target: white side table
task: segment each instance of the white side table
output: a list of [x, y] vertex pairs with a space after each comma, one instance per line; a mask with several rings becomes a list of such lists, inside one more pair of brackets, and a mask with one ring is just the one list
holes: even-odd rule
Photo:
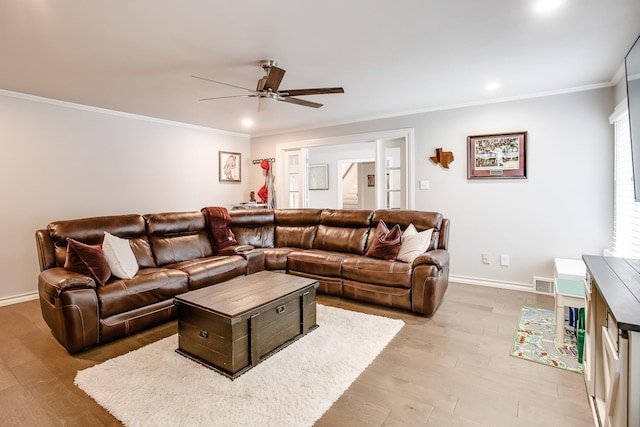
[[555, 278], [556, 322], [556, 341], [560, 344], [564, 343], [564, 317], [565, 307], [573, 307], [580, 308], [585, 307], [584, 290], [584, 281], [586, 277], [586, 267], [582, 260], [576, 260], [556, 258], [554, 262]]

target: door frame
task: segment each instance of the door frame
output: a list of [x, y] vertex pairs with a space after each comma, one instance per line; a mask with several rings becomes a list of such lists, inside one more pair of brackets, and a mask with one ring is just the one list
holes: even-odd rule
[[[302, 149], [301, 163], [302, 175], [306, 174], [308, 162], [308, 147], [328, 146], [376, 141], [376, 166], [384, 164], [384, 158], [379, 154], [384, 151], [380, 149], [385, 141], [404, 138], [405, 144], [405, 150], [406, 174], [405, 178], [406, 186], [405, 203], [408, 209], [415, 209], [415, 166], [414, 162], [415, 138], [415, 132], [413, 128], [404, 128], [391, 130], [313, 139], [295, 141], [284, 143], [276, 144], [276, 173], [282, 177], [285, 171], [284, 164], [284, 152], [297, 149]], [[276, 180], [277, 189], [276, 194], [278, 206], [283, 206], [283, 193], [284, 183], [280, 180]], [[305, 178], [303, 182], [302, 193], [303, 207], [308, 207], [308, 186]], [[383, 201], [376, 198], [377, 209]]]

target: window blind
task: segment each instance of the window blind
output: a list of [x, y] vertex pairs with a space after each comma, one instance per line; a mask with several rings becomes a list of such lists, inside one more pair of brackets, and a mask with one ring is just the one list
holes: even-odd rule
[[617, 108], [609, 120], [614, 124], [615, 134], [615, 164], [614, 187], [614, 226], [611, 253], [616, 256], [631, 258], [640, 258], [640, 203], [634, 202], [634, 191], [632, 157], [628, 111], [625, 104], [622, 108]]

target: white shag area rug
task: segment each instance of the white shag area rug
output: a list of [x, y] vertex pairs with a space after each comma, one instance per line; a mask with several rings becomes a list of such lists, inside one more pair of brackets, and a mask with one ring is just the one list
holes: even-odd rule
[[233, 381], [175, 352], [178, 345], [177, 334], [79, 372], [74, 383], [125, 425], [132, 426], [310, 426], [322, 416], [360, 374], [377, 356], [403, 326], [404, 321], [354, 312], [317, 304], [317, 322], [320, 327], [275, 354]]

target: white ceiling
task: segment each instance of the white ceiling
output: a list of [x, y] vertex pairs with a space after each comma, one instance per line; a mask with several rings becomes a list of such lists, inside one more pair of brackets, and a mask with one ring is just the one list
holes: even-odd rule
[[[467, 104], [610, 84], [640, 30], [640, 0], [564, 0], [558, 9], [545, 14], [533, 12], [539, 0], [268, 0], [192, 0], [170, 1], [146, 0], [0, 0], [0, 89], [230, 131], [260, 135]], [[191, 78], [194, 74], [253, 89], [263, 72], [256, 63], [262, 59], [275, 59], [286, 72], [281, 89], [342, 86], [346, 93], [301, 98], [326, 104], [319, 110], [275, 101], [265, 112], [257, 113], [257, 99], [247, 97], [198, 102], [199, 98], [244, 94], [241, 90]], [[483, 86], [490, 81], [500, 81], [501, 88], [488, 93]], [[242, 126], [241, 119], [251, 117], [256, 124], [249, 129]]]

